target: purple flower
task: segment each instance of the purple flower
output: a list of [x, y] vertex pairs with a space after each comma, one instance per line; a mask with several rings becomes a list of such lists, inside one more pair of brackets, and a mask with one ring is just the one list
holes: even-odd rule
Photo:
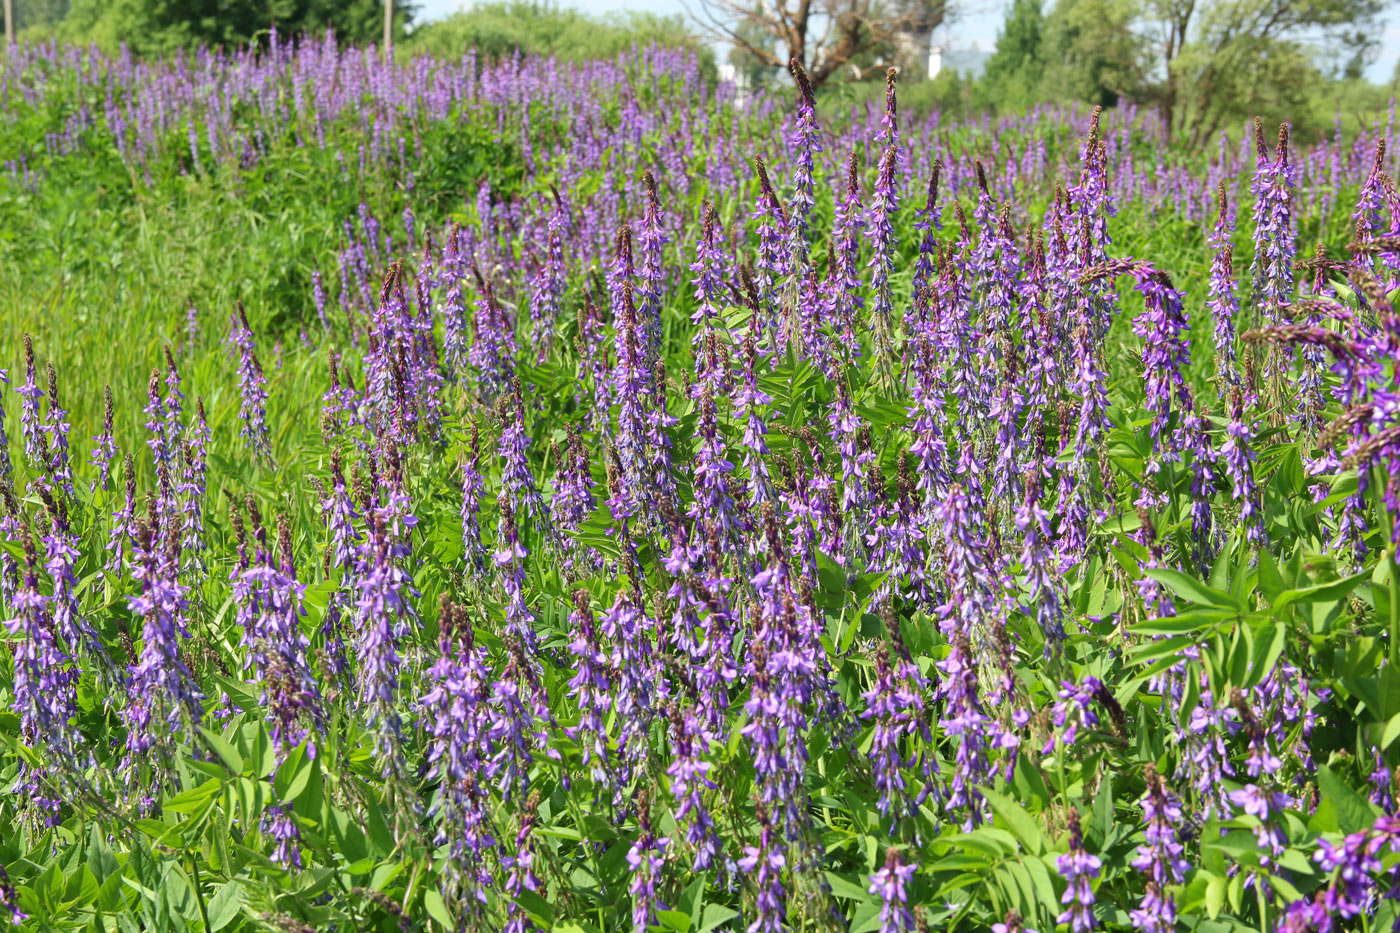
[[[112, 461], [116, 458], [118, 451], [114, 438], [114, 418], [113, 397], [110, 385], [105, 385], [104, 390], [104, 421], [102, 433], [93, 437], [94, 446], [90, 462], [98, 469], [98, 477], [92, 482], [90, 491], [95, 491], [99, 486], [105, 490], [109, 488]], [[5, 464], [0, 464], [0, 482], [8, 482], [9, 472], [3, 468], [8, 464], [8, 451], [5, 451]], [[6, 442], [2, 432], [0, 434], [0, 443]]]
[[[714, 332], [717, 324], [722, 324], [721, 306], [724, 301], [724, 269], [729, 262], [721, 246], [718, 216], [713, 206], [706, 204], [701, 234], [696, 247], [696, 261], [689, 266], [695, 276], [691, 281], [695, 288], [694, 296], [696, 307], [692, 315], [692, 322], [697, 328], [693, 336], [693, 342], [701, 347]], [[697, 352], [696, 361], [698, 367], [702, 358]]]
[[1042, 754], [1051, 754], [1059, 743], [1068, 748], [1073, 746], [1080, 728], [1094, 729], [1098, 724], [1097, 714], [1089, 707], [1102, 686], [1096, 678], [1086, 677], [1079, 686], [1067, 681], [1062, 681], [1057, 702], [1052, 706], [1051, 719], [1055, 730], [1042, 750]]
[[266, 421], [267, 381], [256, 355], [253, 334], [240, 301], [232, 319], [229, 341], [237, 355], [237, 366], [241, 403], [239, 418], [243, 425], [240, 431], [247, 447], [262, 461], [270, 461], [272, 453], [269, 430]]
[[411, 592], [411, 580], [392, 555], [390, 534], [382, 508], [366, 508], [368, 534], [361, 546], [356, 575], [357, 597], [356, 655], [359, 662], [360, 691], [368, 726], [374, 738], [374, 750], [386, 778], [403, 773], [404, 766], [402, 754], [402, 719], [397, 705], [402, 663], [400, 646], [412, 613], [407, 600]]
[[695, 430], [696, 448], [693, 463], [693, 477], [694, 499], [688, 512], [693, 520], [716, 522], [724, 537], [729, 539], [737, 530], [737, 519], [735, 507], [730, 491], [728, 476], [734, 469], [734, 464], [725, 457], [725, 445], [720, 435], [714, 398], [708, 385], [700, 384], [695, 387], [699, 392], [699, 419]]
[[[892, 139], [881, 160], [871, 203], [867, 213], [867, 236], [871, 243], [873, 252], [869, 265], [872, 271], [872, 287], [875, 302], [872, 307], [873, 351], [876, 366], [875, 381], [888, 392], [894, 388], [894, 362], [893, 303], [890, 276], [894, 269], [897, 238], [893, 229], [893, 219], [898, 211], [899, 199], [895, 184], [895, 165], [898, 151]], [[889, 100], [893, 100], [894, 81], [892, 76], [889, 80]]]
[[59, 406], [57, 374], [54, 366], [51, 362], [46, 365], [48, 389], [48, 404], [42, 428], [47, 437], [43, 464], [47, 478], [69, 495], [73, 495], [69, 437], [71, 426], [67, 419], [69, 413]]
[[1096, 927], [1097, 922], [1092, 909], [1095, 899], [1091, 882], [1098, 877], [1102, 866], [1100, 859], [1084, 850], [1078, 811], [1070, 808], [1068, 816], [1070, 838], [1069, 853], [1056, 857], [1056, 869], [1067, 882], [1067, 887], [1060, 901], [1068, 908], [1056, 918], [1056, 923], [1069, 923], [1071, 933], [1083, 933]]
[[203, 503], [206, 491], [208, 467], [208, 447], [211, 437], [202, 397], [197, 399], [195, 424], [181, 447], [181, 479], [175, 490], [179, 497], [181, 544], [182, 551], [194, 557], [187, 565], [187, 569], [200, 570], [204, 564], [202, 553], [205, 549]]
[[896, 618], [891, 614], [886, 617], [886, 623], [896, 640], [898, 655], [892, 660], [884, 643], [878, 644], [875, 659], [875, 683], [863, 695], [867, 706], [861, 718], [874, 722], [869, 757], [878, 794], [877, 807], [882, 815], [892, 817], [891, 832], [896, 830], [901, 819], [912, 815], [924, 795], [909, 795], [904, 769], [915, 762], [912, 751], [906, 752], [904, 747], [922, 736], [925, 746], [932, 746], [932, 736], [927, 724], [924, 695], [928, 684], [912, 660], [904, 655]]
[[1015, 524], [1022, 537], [1020, 562], [1032, 603], [1031, 610], [1045, 639], [1045, 651], [1048, 655], [1058, 650], [1066, 636], [1063, 620], [1064, 613], [1057, 583], [1058, 576], [1052, 563], [1049, 545], [1052, 533], [1049, 513], [1042, 504], [1042, 477], [1037, 468], [1026, 475], [1026, 498], [1015, 514]]
[[[38, 560], [32, 538], [27, 528], [20, 531], [24, 565], [18, 586], [9, 602], [15, 617], [5, 620], [4, 626], [14, 640], [9, 644], [13, 660], [12, 706], [20, 720], [20, 735], [27, 745], [42, 745], [48, 749], [50, 759], [61, 767], [75, 761], [83, 739], [76, 731], [77, 701], [76, 691], [78, 671], [60, 644], [58, 631], [51, 608], [53, 599], [40, 593], [38, 579]], [[21, 784], [40, 777], [21, 759]]]
[[127, 452], [124, 457], [125, 495], [121, 507], [114, 512], [107, 548], [108, 556], [103, 571], [118, 578], [122, 574], [128, 541], [134, 537], [134, 531], [136, 500], [136, 484], [134, 458]]
[[329, 323], [326, 312], [327, 297], [320, 269], [316, 267], [312, 274], [312, 281], [313, 301], [319, 322], [324, 330], [329, 330]]
[[474, 644], [472, 627], [465, 609], [444, 596], [441, 602], [439, 656], [428, 672], [429, 688], [417, 705], [428, 733], [425, 755], [427, 775], [438, 782], [438, 789], [427, 815], [438, 823], [434, 842], [448, 845], [451, 855], [446, 865], [449, 876], [468, 889], [471, 902], [484, 903], [492, 879], [487, 869], [487, 853], [495, 847], [489, 798], [479, 779], [494, 752], [487, 706], [490, 677], [484, 649]]
[[154, 751], [169, 752], [175, 737], [199, 724], [203, 715], [203, 694], [181, 657], [180, 642], [185, 636], [181, 622], [185, 609], [187, 588], [179, 583], [177, 565], [178, 540], [169, 537], [163, 545], [149, 521], [138, 522], [132, 540], [132, 575], [141, 588], [139, 594], [129, 597], [132, 612], [144, 620], [139, 661], [131, 668], [128, 684], [128, 704], [123, 716], [128, 730], [124, 771], [137, 773]]
[[[551, 185], [553, 207], [548, 216], [544, 257], [534, 277], [530, 303], [530, 312], [533, 330], [532, 335], [541, 362], [546, 358], [553, 342], [554, 332], [559, 315], [560, 305], [566, 286], [566, 273], [563, 244], [571, 226], [569, 213], [558, 190]], [[461, 301], [459, 293], [455, 298], [455, 306], [460, 307]]]
[[638, 796], [637, 810], [638, 824], [637, 836], [626, 857], [632, 876], [628, 891], [632, 897], [632, 933], [646, 933], [656, 922], [656, 911], [668, 909], [657, 900], [656, 884], [664, 863], [662, 854], [669, 843], [668, 838], [656, 836], [651, 825], [649, 798], [644, 790]]
[[554, 534], [551, 514], [529, 466], [529, 448], [531, 441], [525, 427], [525, 413], [522, 395], [518, 383], [509, 396], [503, 398], [497, 409], [502, 426], [498, 444], [498, 453], [501, 459], [501, 492], [518, 510], [528, 513], [534, 520], [537, 529], [552, 539]]
[[509, 498], [502, 495], [498, 503], [500, 515], [499, 521], [500, 549], [494, 553], [493, 558], [506, 600], [506, 630], [516, 637], [531, 655], [537, 653], [538, 647], [534, 626], [535, 615], [526, 603], [524, 588], [526, 577], [524, 560], [530, 552], [520, 540], [516, 524], [514, 508]]
[[992, 769], [989, 754], [992, 721], [983, 711], [978, 689], [976, 667], [966, 635], [959, 633], [952, 638], [952, 651], [938, 666], [944, 676], [936, 694], [944, 703], [944, 714], [940, 722], [941, 731], [957, 741], [954, 768], [947, 802], [950, 809], [966, 809], [967, 817], [963, 824], [966, 832], [984, 821], [984, 803], [974, 787], [987, 781]]
[[25, 383], [15, 390], [21, 397], [21, 430], [26, 460], [32, 465], [43, 468], [46, 464], [45, 445], [42, 436], [42, 430], [40, 416], [40, 401], [44, 396], [44, 392], [37, 383], [34, 356], [31, 336], [26, 333], [22, 339], [25, 354], [26, 376]]
[[[616, 431], [614, 445], [622, 469], [621, 488], [627, 516], [642, 515], [649, 510], [651, 485], [648, 470], [647, 442], [648, 438], [648, 397], [652, 387], [650, 370], [646, 364], [630, 278], [623, 281], [615, 344], [616, 366], [613, 373], [613, 393], [618, 402]], [[620, 240], [630, 241], [630, 234], [625, 226], [620, 232]]]
[[1130, 914], [1135, 928], [1152, 933], [1168, 933], [1176, 928], [1176, 907], [1174, 897], [1165, 891], [1170, 885], [1181, 884], [1190, 865], [1183, 857], [1184, 849], [1176, 829], [1184, 823], [1180, 802], [1150, 764], [1147, 770], [1147, 790], [1142, 802], [1146, 824], [1146, 843], [1137, 847], [1137, 856], [1132, 863], [1133, 867], [1147, 876], [1146, 890], [1138, 908]]
[[652, 722], [657, 713], [656, 696], [658, 687], [650, 634], [655, 625], [643, 610], [639, 593], [624, 589], [602, 616], [601, 629], [614, 647], [610, 665], [616, 676], [614, 707], [619, 725], [618, 756], [624, 778], [628, 779], [644, 762], [648, 749], [647, 736]]
[[750, 216], [758, 220], [758, 256], [755, 266], [755, 275], [757, 302], [752, 309], [754, 316], [750, 323], [750, 330], [764, 350], [776, 350], [780, 336], [774, 328], [775, 311], [781, 300], [775, 293], [778, 284], [792, 273], [790, 244], [793, 233], [787, 213], [773, 188], [763, 158], [755, 156], [754, 163], [759, 182], [760, 194], [754, 211]]
[[71, 526], [66, 500], [54, 497], [45, 487], [38, 487], [50, 521], [48, 532], [44, 537], [45, 567], [52, 585], [49, 611], [57, 631], [75, 656], [81, 656], [97, 665], [104, 675], [110, 672], [112, 662], [99, 634], [80, 609], [75, 568], [80, 557], [80, 538]]
[[845, 193], [843, 198], [837, 198], [832, 234], [833, 253], [829, 271], [829, 278], [833, 286], [835, 324], [838, 329], [837, 345], [841, 347], [846, 363], [854, 363], [861, 354], [860, 338], [856, 331], [857, 321], [864, 306], [864, 298], [860, 291], [861, 281], [859, 270], [860, 232], [865, 223], [866, 212], [860, 201], [856, 154], [854, 150], [848, 157]]
[[907, 886], [918, 868], [917, 863], [903, 864], [898, 850], [890, 847], [887, 851], [884, 866], [872, 874], [868, 890], [870, 894], [879, 896], [881, 904], [879, 915], [880, 933], [905, 933], [914, 929], [914, 917], [908, 906]]
[[786, 864], [786, 858], [779, 844], [765, 804], [761, 801], [756, 804], [756, 813], [759, 825], [758, 845], [744, 847], [744, 854], [738, 861], [739, 869], [751, 877], [757, 889], [756, 918], [747, 928], [748, 933], [782, 933], [786, 925], [786, 890], [783, 884], [782, 877]]
[[1251, 185], [1255, 197], [1254, 214], [1255, 229], [1254, 233], [1255, 255], [1251, 270], [1255, 298], [1265, 323], [1278, 323], [1283, 315], [1283, 308], [1290, 303], [1294, 286], [1293, 261], [1296, 249], [1293, 213], [1293, 189], [1296, 185], [1296, 168], [1289, 160], [1289, 134], [1287, 124], [1280, 125], [1275, 156], [1270, 160], [1264, 141], [1261, 119], [1254, 120], [1254, 134], [1258, 163]]
[[767, 465], [768, 448], [765, 441], [767, 427], [758, 409], [771, 404], [772, 398], [758, 387], [757, 378], [758, 352], [754, 335], [751, 331], [746, 337], [744, 345], [743, 369], [734, 394], [735, 420], [744, 425], [741, 443], [744, 449], [743, 465], [748, 475], [748, 488], [750, 505], [759, 506], [772, 496], [771, 483]]
[[664, 231], [662, 214], [655, 178], [650, 170], [643, 170], [643, 180], [646, 192], [646, 208], [637, 239], [642, 257], [642, 267], [636, 287], [639, 324], [645, 339], [647, 360], [659, 360], [662, 331], [662, 304], [668, 285], [663, 253], [669, 238]]
[[1221, 396], [1240, 382], [1235, 344], [1236, 330], [1235, 321], [1239, 313], [1239, 301], [1233, 274], [1233, 248], [1230, 241], [1234, 228], [1234, 217], [1229, 209], [1224, 181], [1220, 181], [1218, 189], [1219, 214], [1209, 239], [1212, 256], [1208, 306], [1214, 319], [1214, 337], [1216, 353], [1216, 376]]
[[816, 103], [813, 89], [800, 59], [792, 57], [788, 66], [797, 86], [799, 98], [788, 139], [789, 150], [795, 154], [794, 189], [792, 199], [793, 251], [792, 262], [794, 269], [805, 260], [807, 227], [810, 213], [815, 203], [814, 156], [822, 151], [821, 134], [816, 121]]
[[1240, 524], [1246, 531], [1247, 540], [1252, 544], [1267, 543], [1268, 537], [1264, 524], [1261, 493], [1254, 475], [1253, 431], [1246, 421], [1241, 389], [1233, 386], [1229, 391], [1228, 402], [1229, 419], [1226, 429], [1226, 438], [1221, 447], [1219, 456], [1224, 465], [1224, 471], [1232, 485], [1231, 497], [1240, 505]]
[[291, 526], [285, 514], [278, 519], [279, 564], [266, 566], [262, 607], [263, 617], [257, 627], [264, 644], [263, 652], [266, 658], [263, 702], [270, 718], [269, 727], [279, 764], [291, 749], [306, 741], [309, 756], [315, 758], [317, 736], [325, 731], [325, 711], [321, 691], [308, 663], [309, 641], [302, 632], [301, 623], [306, 614], [304, 603], [305, 585], [297, 580], [292, 548]]
[[0, 865], [0, 916], [8, 915], [10, 924], [17, 926], [29, 917], [19, 909], [15, 888], [4, 868]]
[[521, 819], [521, 824], [514, 841], [514, 848], [501, 853], [500, 862], [506, 873], [504, 889], [509, 899], [506, 906], [506, 921], [502, 933], [529, 933], [538, 929], [530, 917], [519, 903], [519, 896], [523, 891], [538, 892], [541, 881], [534, 871], [535, 849], [533, 830], [537, 820], [536, 811], [538, 800], [537, 795], [532, 795], [526, 803]]
[[460, 509], [461, 531], [464, 550], [464, 558], [477, 586], [484, 586], [489, 578], [486, 547], [482, 539], [480, 516], [482, 499], [485, 489], [485, 479], [481, 471], [479, 436], [477, 424], [473, 422], [468, 456], [461, 465], [461, 476], [462, 504]]
[[717, 790], [717, 785], [710, 779], [711, 763], [703, 759], [708, 747], [708, 735], [693, 706], [683, 712], [674, 704], [670, 711], [673, 758], [666, 770], [675, 802], [674, 815], [678, 824], [684, 825], [686, 842], [695, 849], [694, 871], [704, 871], [714, 867], [722, 852], [722, 845], [717, 834], [713, 818], [704, 800], [705, 790]]
[[587, 767], [592, 763], [593, 777], [600, 783], [607, 779], [607, 766], [609, 761], [607, 719], [612, 703], [612, 666], [600, 643], [587, 590], [579, 589], [574, 592], [575, 610], [568, 618], [576, 634], [568, 649], [575, 659], [576, 671], [568, 683], [571, 698], [579, 709], [579, 725], [566, 730], [566, 734], [579, 743], [582, 766]]
[[[1132, 269], [1138, 283], [1137, 290], [1144, 296], [1146, 308], [1133, 322], [1133, 330], [1144, 342], [1142, 357], [1146, 396], [1144, 407], [1153, 416], [1150, 430], [1154, 455], [1161, 454], [1166, 461], [1180, 460], [1180, 446], [1170, 441], [1164, 453], [1161, 446], [1171, 424], [1173, 412], [1189, 410], [1189, 392], [1184, 379], [1190, 364], [1189, 349], [1185, 337], [1188, 327], [1180, 293], [1174, 289], [1169, 276], [1140, 263]], [[1160, 467], [1151, 461], [1146, 470], [1150, 474]]]
[[[0, 416], [0, 490], [13, 490], [13, 463], [10, 456], [8, 435], [3, 424], [4, 419]], [[8, 372], [0, 368], [0, 411], [3, 411], [3, 386], [8, 384]], [[110, 399], [110, 389], [107, 395]], [[110, 402], [107, 408], [110, 412]]]

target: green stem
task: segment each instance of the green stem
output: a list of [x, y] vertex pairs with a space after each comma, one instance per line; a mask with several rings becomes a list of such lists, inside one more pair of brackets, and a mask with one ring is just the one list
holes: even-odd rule
[[196, 897], [204, 930], [208, 933], [210, 925], [203, 893], [198, 864], [198, 860], [192, 852], [187, 854], [190, 861]]

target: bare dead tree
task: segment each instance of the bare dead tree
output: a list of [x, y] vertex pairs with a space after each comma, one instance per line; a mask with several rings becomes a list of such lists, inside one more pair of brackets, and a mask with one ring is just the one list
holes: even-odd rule
[[694, 0], [698, 7], [686, 9], [707, 37], [742, 50], [764, 65], [785, 69], [794, 58], [804, 66], [813, 86], [819, 87], [844, 68], [854, 68], [857, 77], [868, 70], [883, 70], [888, 61], [874, 62], [863, 68], [858, 60], [870, 53], [892, 56], [919, 37], [926, 38], [945, 18], [948, 0], [727, 0]]

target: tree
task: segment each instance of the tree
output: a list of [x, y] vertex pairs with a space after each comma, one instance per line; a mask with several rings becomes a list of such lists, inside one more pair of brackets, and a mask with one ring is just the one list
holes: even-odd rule
[[1168, 132], [1198, 146], [1232, 118], [1246, 118], [1271, 102], [1289, 104], [1320, 76], [1316, 63], [1320, 57], [1343, 63], [1342, 73], [1358, 74], [1380, 35], [1375, 20], [1383, 8], [1383, 0], [1148, 0], [1145, 35], [1155, 41], [1156, 94]]
[[1147, 85], [1147, 43], [1133, 30], [1138, 18], [1138, 8], [1132, 0], [1058, 0], [1045, 21], [1042, 43], [1044, 68], [1040, 84], [1040, 99], [1079, 101], [1109, 107], [1116, 105], [1121, 96], [1131, 99], [1144, 96]]
[[889, 62], [901, 51], [909, 58], [911, 49], [945, 19], [947, 0], [761, 0], [757, 6], [742, 0], [699, 0], [699, 13], [690, 13], [708, 37], [727, 43], [766, 67], [783, 68], [794, 58], [803, 64], [814, 86], [821, 86], [843, 69], [851, 70], [855, 77]]
[[1035, 102], [1044, 65], [1042, 53], [1044, 20], [1039, 0], [1016, 0], [1008, 11], [994, 51], [985, 66], [982, 83], [983, 91], [989, 102], [1001, 108], [1020, 108]]
[[[385, 0], [72, 0], [71, 9], [57, 30], [61, 37], [79, 41], [93, 40], [108, 48], [124, 43], [137, 55], [158, 55], [197, 45], [236, 47], [252, 41], [275, 25], [280, 35], [317, 34], [331, 27], [343, 43], [365, 44], [381, 40]], [[415, 4], [395, 0], [393, 13], [397, 40], [402, 40], [415, 12]]]

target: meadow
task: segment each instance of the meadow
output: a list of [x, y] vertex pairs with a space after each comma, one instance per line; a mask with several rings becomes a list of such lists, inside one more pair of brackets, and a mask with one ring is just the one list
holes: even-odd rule
[[1202, 153], [1173, 146], [1150, 110], [1042, 106], [1016, 116], [958, 121], [899, 110], [896, 75], [873, 105], [820, 107], [798, 66], [789, 86], [742, 97], [681, 50], [639, 47], [608, 61], [379, 55], [275, 34], [261, 50], [201, 51], [151, 63], [66, 45], [19, 45], [0, 60], [0, 309], [7, 379], [0, 394], [0, 919], [29, 930], [965, 931], [1382, 930], [1400, 922], [1400, 567], [1400, 208], [1395, 121], [1309, 141], [1255, 120]]

